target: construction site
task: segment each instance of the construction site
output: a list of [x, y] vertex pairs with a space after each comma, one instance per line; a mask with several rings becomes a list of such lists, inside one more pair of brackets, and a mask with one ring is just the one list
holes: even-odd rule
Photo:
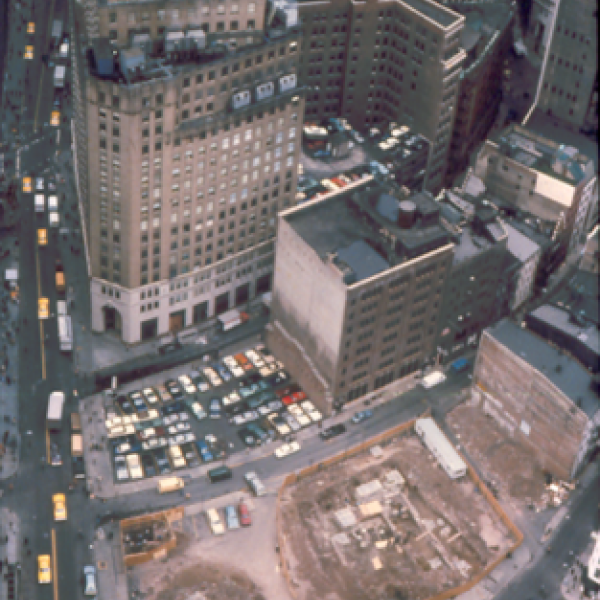
[[486, 484], [499, 500], [510, 500], [521, 508], [538, 511], [559, 506], [566, 501], [574, 486], [570, 483], [555, 480], [550, 473], [544, 470], [531, 450], [499, 425], [497, 421], [483, 411], [476, 401], [470, 401], [455, 408], [446, 418], [449, 427], [472, 461], [476, 463], [485, 480]]
[[450, 464], [436, 457], [422, 434], [420, 439], [413, 426], [401, 433], [332, 464], [310, 469], [291, 479], [281, 491], [278, 509], [278, 523], [283, 560], [291, 594], [298, 600], [325, 598], [329, 600], [421, 600], [465, 589], [479, 576], [503, 559], [520, 542], [520, 534], [471, 470], [453, 471]]

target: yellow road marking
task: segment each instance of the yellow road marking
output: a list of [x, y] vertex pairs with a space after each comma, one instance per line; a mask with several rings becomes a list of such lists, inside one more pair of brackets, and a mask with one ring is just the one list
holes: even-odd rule
[[56, 534], [55, 529], [51, 529], [52, 555], [52, 567], [53, 589], [53, 594], [54, 600], [58, 600], [58, 579], [57, 575], [58, 571], [57, 564], [56, 541]]
[[46, 447], [47, 463], [49, 464], [51, 463], [50, 450], [50, 437], [49, 432], [47, 426], [45, 431], [46, 439]]
[[[42, 63], [41, 68], [40, 79], [38, 89], [38, 95], [36, 105], [34, 120], [34, 130], [37, 130], [37, 125], [38, 115], [41, 97], [42, 91], [42, 85], [45, 68]], [[51, 35], [51, 29], [53, 21], [53, 15], [55, 4], [55, 0], [52, 1], [48, 17], [48, 21], [47, 34], [46, 39], [49, 39]]]
[[[38, 319], [40, 327], [40, 342], [41, 350], [42, 372], [42, 379], [45, 380], [46, 378], [46, 363], [45, 356], [44, 333], [44, 327], [42, 319]], [[36, 254], [36, 270], [38, 293], [38, 298], [41, 297], [41, 282], [40, 277], [39, 254], [39, 248]]]

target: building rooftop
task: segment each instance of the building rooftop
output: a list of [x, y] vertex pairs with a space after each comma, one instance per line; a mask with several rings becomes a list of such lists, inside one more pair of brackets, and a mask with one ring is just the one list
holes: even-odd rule
[[404, 4], [414, 9], [430, 19], [438, 23], [446, 28], [463, 19], [461, 15], [448, 8], [441, 5], [435, 2], [427, 0], [398, 0], [399, 3]]
[[493, 141], [497, 143], [502, 154], [537, 172], [536, 189], [537, 193], [555, 198], [563, 202], [566, 206], [570, 206], [573, 193], [573, 188], [586, 178], [594, 174], [595, 170], [593, 161], [587, 156], [582, 154], [576, 147], [556, 143], [526, 128], [516, 125], [512, 125], [496, 135]]
[[508, 223], [504, 223], [504, 228], [507, 234], [507, 249], [520, 263], [525, 263], [532, 258], [535, 254], [540, 252], [540, 246], [531, 239], [513, 227]]
[[570, 279], [566, 284], [561, 286], [551, 297], [551, 303], [578, 315], [579, 318], [587, 322], [594, 323], [596, 327], [600, 326], [600, 301], [600, 295], [598, 278], [596, 273], [582, 270], [578, 270]]
[[439, 222], [439, 208], [429, 193], [420, 193], [406, 198], [400, 189], [388, 184], [385, 188], [371, 177], [367, 178], [340, 190], [291, 209], [281, 215], [324, 262], [329, 261], [338, 266], [344, 275], [344, 281], [350, 285], [443, 246], [449, 242], [449, 235]]
[[537, 370], [559, 389], [575, 404], [580, 405], [581, 410], [591, 417], [600, 409], [600, 398], [594, 391], [592, 375], [576, 361], [549, 344], [544, 340], [526, 329], [520, 327], [508, 319], [504, 319], [496, 325], [486, 330], [489, 335]]

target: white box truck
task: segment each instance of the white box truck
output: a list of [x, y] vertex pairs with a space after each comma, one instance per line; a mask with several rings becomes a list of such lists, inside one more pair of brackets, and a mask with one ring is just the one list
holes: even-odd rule
[[71, 317], [68, 315], [59, 315], [57, 318], [58, 333], [60, 352], [72, 352], [73, 341]]
[[62, 425], [63, 411], [65, 399], [65, 394], [61, 391], [53, 391], [49, 397], [47, 415], [47, 429], [51, 432], [60, 432]]

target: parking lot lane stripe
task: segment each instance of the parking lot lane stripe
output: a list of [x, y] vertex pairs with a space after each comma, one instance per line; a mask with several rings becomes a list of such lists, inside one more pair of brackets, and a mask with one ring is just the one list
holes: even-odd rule
[[59, 600], [58, 589], [58, 579], [57, 575], [58, 571], [57, 564], [56, 539], [56, 533], [54, 527], [51, 531], [52, 553], [52, 566], [53, 588], [53, 596], [54, 600]]

